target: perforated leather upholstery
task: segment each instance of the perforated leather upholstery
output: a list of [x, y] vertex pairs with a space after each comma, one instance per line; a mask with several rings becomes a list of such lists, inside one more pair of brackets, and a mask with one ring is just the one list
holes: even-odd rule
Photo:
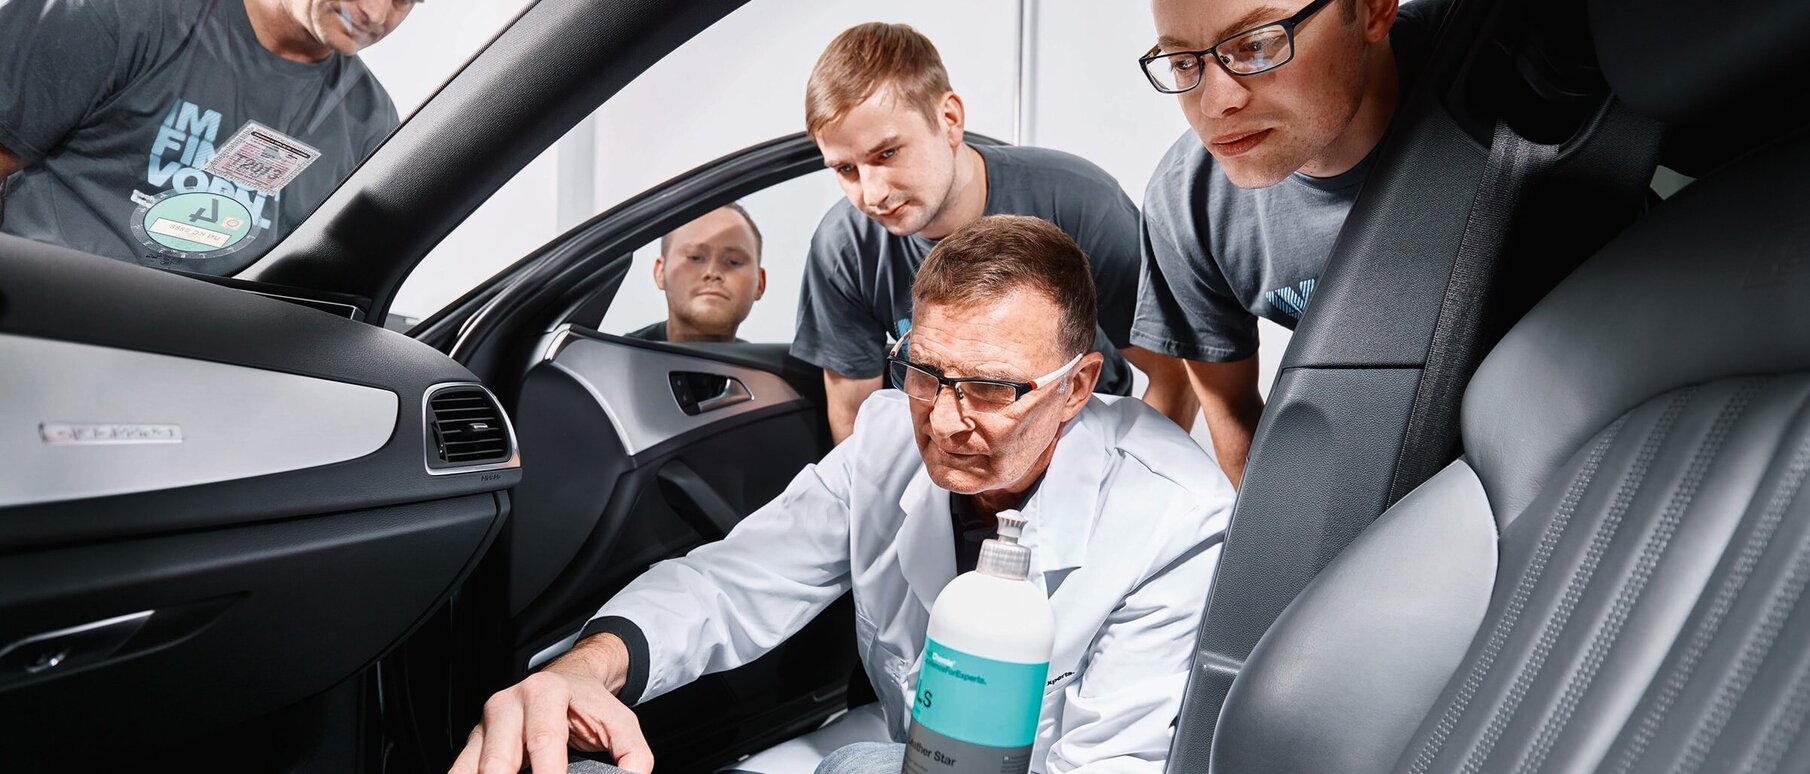
[[1393, 507], [1308, 587], [1258, 645], [1227, 699], [1212, 754], [1214, 772], [1589, 772], [1810, 771], [1804, 728], [1810, 707], [1810, 534], [1810, 295], [1810, 199], [1810, 143], [1801, 133], [1698, 182], [1614, 241], [1538, 305], [1488, 357], [1465, 394], [1465, 458]]

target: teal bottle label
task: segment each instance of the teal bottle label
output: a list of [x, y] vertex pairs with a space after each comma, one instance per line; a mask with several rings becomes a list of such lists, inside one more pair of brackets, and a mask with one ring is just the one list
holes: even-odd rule
[[928, 639], [918, 682], [918, 691], [912, 713], [913, 720], [904, 767], [905, 774], [1010, 774], [1027, 771], [1037, 728], [1048, 667], [1047, 662], [1030, 664], [1001, 661], [970, 655]]

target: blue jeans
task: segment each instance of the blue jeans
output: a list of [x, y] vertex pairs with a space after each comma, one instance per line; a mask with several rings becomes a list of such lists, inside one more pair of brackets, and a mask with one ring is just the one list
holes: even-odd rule
[[902, 768], [906, 746], [901, 743], [879, 742], [859, 742], [839, 748], [826, 757], [817, 768], [814, 774], [899, 774]]

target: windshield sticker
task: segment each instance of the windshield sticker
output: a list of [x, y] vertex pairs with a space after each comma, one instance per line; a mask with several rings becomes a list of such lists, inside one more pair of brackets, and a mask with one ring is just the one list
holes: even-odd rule
[[209, 192], [168, 192], [140, 205], [132, 219], [131, 226], [136, 238], [155, 254], [176, 259], [211, 258], [235, 252], [253, 241], [259, 229], [249, 209], [235, 197]]
[[254, 121], [248, 121], [201, 167], [205, 171], [267, 194], [275, 194], [291, 182], [322, 155], [319, 150]]

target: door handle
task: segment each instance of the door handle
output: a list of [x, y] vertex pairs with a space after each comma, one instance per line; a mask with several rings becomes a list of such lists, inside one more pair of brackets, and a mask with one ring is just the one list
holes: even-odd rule
[[742, 381], [734, 377], [710, 373], [675, 371], [669, 373], [669, 383], [675, 400], [683, 412], [692, 416], [753, 400], [751, 392]]
[[21, 638], [0, 650], [0, 685], [18, 681], [58, 675], [105, 663], [113, 658], [123, 645], [142, 628], [155, 611], [147, 610], [88, 623]]

